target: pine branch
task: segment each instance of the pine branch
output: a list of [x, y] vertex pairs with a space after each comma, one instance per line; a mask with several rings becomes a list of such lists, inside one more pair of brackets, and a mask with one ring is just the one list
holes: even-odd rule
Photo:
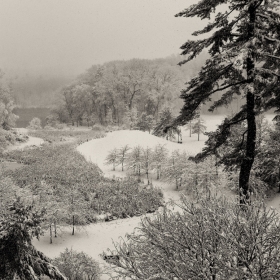
[[267, 69], [260, 67], [255, 67], [255, 71], [257, 72], [258, 71], [261, 73], [272, 75], [277, 77], [280, 78], [280, 75], [276, 73], [275, 72], [268, 69]]
[[231, 84], [228, 85], [217, 89], [211, 92], [209, 95], [212, 95], [213, 93], [221, 91], [227, 89], [227, 88], [243, 84], [249, 83], [251, 81], [249, 80], [245, 79], [247, 80], [245, 80]]
[[267, 41], [280, 43], [280, 40], [276, 39], [277, 38], [272, 38], [267, 36], [263, 36], [263, 38], [267, 40]]
[[248, 132], [248, 128], [247, 131], [246, 129], [242, 135], [242, 140], [240, 144], [238, 146], [239, 149], [241, 149], [244, 143], [245, 138], [245, 134]]
[[[269, 54], [264, 53], [264, 55], [265, 55], [272, 58], [280, 60], [280, 57], [278, 56], [276, 56]], [[279, 40], [279, 42], [280, 42], [280, 41]]]
[[257, 16], [261, 17], [268, 20], [269, 21], [273, 21], [273, 19], [267, 15], [263, 14], [257, 12], [256, 15]]
[[206, 146], [201, 153], [197, 154], [192, 160], [198, 161], [202, 161], [203, 160], [207, 157], [211, 155], [215, 155], [217, 153], [217, 149], [223, 145], [226, 141], [228, 138], [230, 134], [230, 127], [234, 125], [240, 123], [245, 120], [246, 120], [246, 108], [244, 108], [229, 120], [226, 118], [224, 121], [218, 128], [215, 132], [210, 132], [205, 134], [209, 137], [206, 142]]
[[221, 98], [213, 103], [213, 105], [207, 110], [210, 112], [212, 112], [217, 108], [224, 105], [228, 105], [232, 100], [232, 97], [234, 93], [235, 93], [237, 92], [233, 89], [230, 90], [223, 94]]

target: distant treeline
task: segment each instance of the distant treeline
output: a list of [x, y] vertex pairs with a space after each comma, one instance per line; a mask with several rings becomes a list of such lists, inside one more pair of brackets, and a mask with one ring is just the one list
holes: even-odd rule
[[[185, 83], [192, 77], [197, 74], [200, 68], [206, 61], [208, 54], [204, 52], [200, 58], [180, 67], [178, 64], [183, 57], [177, 56], [172, 56], [167, 58], [150, 60], [144, 59], [133, 59], [126, 61], [114, 61], [106, 63], [102, 65], [94, 65], [84, 73], [61, 90], [61, 98], [54, 111], [61, 122], [66, 122], [78, 125], [85, 123], [89, 125], [98, 123], [102, 125], [126, 125], [135, 119], [148, 118], [157, 122], [160, 114], [163, 109], [167, 107], [171, 110], [172, 114], [177, 116], [183, 104], [180, 98], [181, 90], [185, 88]], [[207, 113], [208, 105], [201, 109], [203, 114]], [[217, 112], [222, 114], [226, 112]]]
[[[194, 60], [182, 66], [177, 64], [185, 58], [176, 54], [166, 58], [149, 60], [145, 59], [134, 59], [126, 61], [113, 61], [99, 65], [94, 65], [75, 79], [62, 77], [40, 76], [35, 77], [29, 76], [18, 77], [11, 81], [10, 85], [14, 99], [20, 108], [15, 109], [14, 113], [19, 116], [16, 127], [26, 127], [34, 117], [40, 118], [43, 126], [47, 123], [45, 118], [52, 113], [61, 122], [79, 125], [85, 124], [90, 125], [98, 123], [104, 125], [112, 124], [119, 125], [127, 124], [129, 120], [148, 116], [157, 122], [161, 111], [166, 107], [170, 109], [174, 116], [178, 115], [183, 103], [180, 97], [181, 90], [185, 88], [185, 83], [197, 74], [208, 57], [207, 51]], [[239, 109], [244, 100], [236, 99], [226, 108], [221, 108], [212, 114], [231, 114]], [[201, 114], [210, 114], [208, 110], [212, 103], [220, 97], [221, 93], [213, 95], [213, 99], [201, 107]]]

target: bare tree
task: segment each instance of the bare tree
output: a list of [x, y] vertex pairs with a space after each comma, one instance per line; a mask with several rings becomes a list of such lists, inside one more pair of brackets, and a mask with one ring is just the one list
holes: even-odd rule
[[156, 170], [157, 175], [157, 179], [160, 179], [161, 177], [162, 168], [166, 162], [168, 155], [168, 151], [166, 147], [165, 149], [165, 145], [158, 144], [154, 149], [153, 154], [153, 164]]
[[108, 155], [107, 156], [105, 160], [105, 164], [107, 165], [111, 165], [112, 163], [113, 167], [113, 171], [115, 171], [115, 168], [118, 163], [119, 153], [119, 151], [115, 148], [111, 150], [110, 150]]
[[119, 152], [118, 157], [118, 159], [122, 167], [122, 172], [124, 169], [124, 164], [128, 157], [128, 153], [131, 148], [130, 149], [129, 145], [124, 145], [126, 146], [121, 147], [118, 152]]

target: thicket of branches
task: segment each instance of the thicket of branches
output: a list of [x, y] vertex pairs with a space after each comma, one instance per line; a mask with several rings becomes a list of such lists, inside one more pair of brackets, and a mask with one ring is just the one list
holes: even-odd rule
[[186, 153], [179, 150], [175, 150], [171, 153], [166, 149], [164, 145], [158, 144], [153, 148], [137, 146], [130, 148], [127, 146], [125, 157], [123, 157], [123, 148], [110, 150], [105, 163], [112, 166], [114, 170], [120, 164], [123, 172], [124, 167], [129, 175], [133, 175], [137, 177], [140, 182], [142, 174], [146, 178], [149, 185], [152, 180], [152, 174], [156, 174], [156, 178], [171, 183], [178, 189], [185, 189], [190, 191], [194, 187], [205, 184], [209, 187], [212, 184], [218, 183], [218, 168], [215, 164], [215, 158], [213, 157], [205, 161], [200, 163], [190, 160], [191, 156]]
[[84, 225], [98, 220], [99, 216], [106, 215], [104, 219], [108, 220], [129, 217], [149, 212], [154, 212], [158, 207], [162, 205], [162, 195], [160, 191], [156, 189], [141, 189], [135, 180], [114, 181], [104, 178], [100, 169], [95, 165], [86, 161], [84, 157], [74, 150], [75, 144], [66, 144], [62, 145], [45, 145], [40, 148], [32, 149], [26, 149], [22, 151], [14, 151], [3, 155], [6, 159], [19, 162], [24, 164], [22, 167], [14, 171], [5, 171], [0, 175], [10, 177], [16, 185], [27, 191], [31, 191], [31, 194], [38, 203], [38, 207], [46, 207], [46, 215], [43, 227], [50, 234], [50, 243], [56, 236], [60, 225], [72, 225], [72, 234], [74, 234], [77, 225]]
[[255, 201], [250, 205], [240, 207], [239, 203], [230, 202], [223, 197], [218, 198], [215, 196], [202, 194], [191, 200], [183, 196], [180, 205], [180, 211], [176, 212], [166, 209], [152, 218], [144, 217], [139, 228], [136, 229], [134, 233], [127, 236], [114, 244], [115, 248], [110, 253], [119, 256], [111, 264], [117, 275], [111, 279], [120, 279], [117, 277], [127, 277], [131, 279], [155, 280], [162, 279], [170, 280], [189, 279], [278, 279], [280, 271], [279, 260], [280, 246], [279, 223], [279, 217], [273, 210], [267, 209], [263, 203]]
[[86, 254], [82, 252], [78, 252], [71, 249], [66, 248], [60, 255], [59, 257], [55, 258], [52, 262], [67, 278], [69, 280], [97, 280], [101, 278], [99, 278], [100, 272], [99, 264]]

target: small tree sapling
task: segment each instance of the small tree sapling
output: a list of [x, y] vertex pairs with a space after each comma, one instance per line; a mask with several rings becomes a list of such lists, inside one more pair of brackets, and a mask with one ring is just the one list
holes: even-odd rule
[[115, 171], [115, 168], [118, 162], [119, 154], [118, 150], [115, 148], [111, 150], [110, 150], [108, 155], [105, 160], [105, 164], [107, 165], [111, 165], [112, 163], [113, 167], [113, 171]]

